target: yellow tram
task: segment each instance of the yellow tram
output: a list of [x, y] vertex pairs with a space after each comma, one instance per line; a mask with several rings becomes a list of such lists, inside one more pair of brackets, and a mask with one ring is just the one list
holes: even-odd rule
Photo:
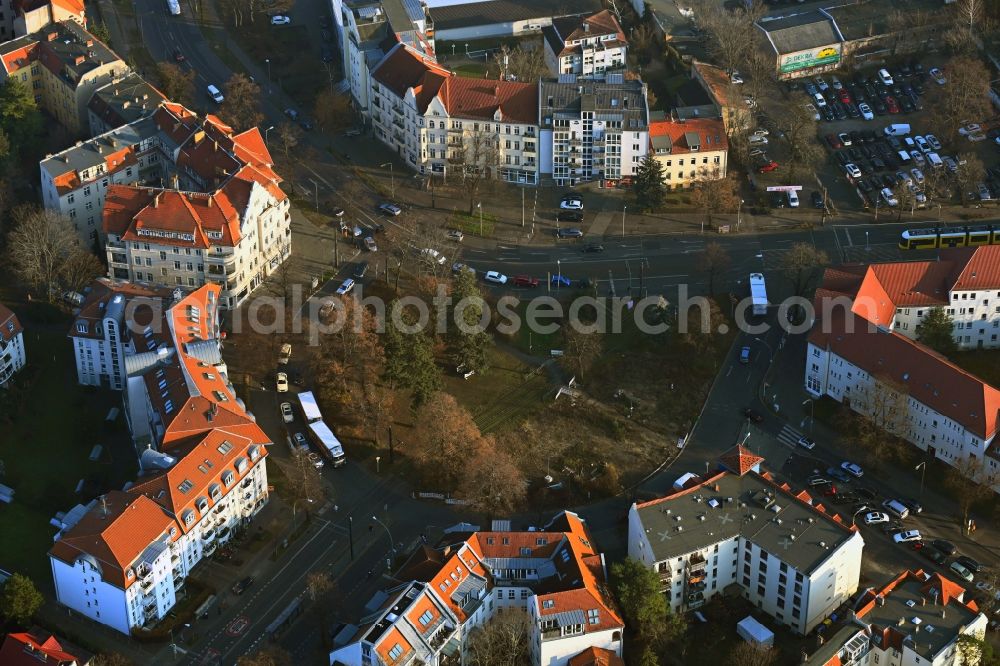
[[901, 250], [913, 250], [964, 247], [975, 247], [987, 245], [1000, 245], [1000, 226], [981, 225], [977, 226], [915, 229], [903, 231], [898, 245]]

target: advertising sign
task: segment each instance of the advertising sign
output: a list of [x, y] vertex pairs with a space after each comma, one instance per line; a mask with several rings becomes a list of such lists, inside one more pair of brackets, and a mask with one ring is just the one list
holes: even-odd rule
[[768, 186], [765, 191], [772, 192], [779, 192], [798, 191], [802, 191], [802, 186], [798, 185], [788, 185], [784, 186]]
[[781, 56], [779, 68], [782, 73], [786, 73], [803, 69], [839, 63], [841, 56], [841, 45], [839, 43], [798, 52]]

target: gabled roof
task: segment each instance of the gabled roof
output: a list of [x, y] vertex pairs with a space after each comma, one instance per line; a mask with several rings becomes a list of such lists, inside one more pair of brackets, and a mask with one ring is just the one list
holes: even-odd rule
[[500, 81], [452, 76], [444, 81], [437, 94], [451, 117], [493, 120], [499, 109], [501, 122], [508, 122], [532, 124], [537, 123], [538, 83], [524, 83], [509, 81]]
[[[543, 35], [554, 53], [559, 57], [582, 52], [583, 46], [571, 42], [604, 37], [597, 45], [602, 48], [617, 48], [628, 43], [619, 23], [609, 10], [605, 9], [587, 17], [562, 17], [553, 19], [552, 24], [543, 28]], [[586, 48], [594, 48], [595, 44], [591, 44]]]
[[952, 290], [959, 291], [985, 289], [1000, 289], [1000, 246], [996, 245], [978, 247], [974, 250], [964, 249], [949, 250], [942, 253], [942, 258], [954, 261], [955, 269], [950, 277]]
[[759, 465], [765, 459], [761, 456], [754, 454], [740, 444], [738, 444], [721, 455], [719, 459], [720, 464], [730, 471], [741, 477]]
[[116, 234], [124, 241], [149, 241], [153, 239], [156, 243], [192, 248], [207, 249], [211, 246], [235, 246], [241, 240], [240, 215], [224, 192], [205, 194], [166, 189], [145, 188], [121, 185], [112, 185], [107, 189], [103, 219], [104, 233]]
[[590, 647], [569, 659], [568, 666], [624, 666], [624, 661], [615, 653], [609, 650], [598, 647]]
[[418, 110], [423, 113], [431, 99], [436, 95], [445, 81], [454, 74], [442, 67], [432, 58], [405, 44], [399, 43], [394, 46], [372, 71], [371, 75], [374, 80], [390, 89], [397, 97], [404, 98], [408, 90], [413, 89]]
[[662, 148], [670, 155], [686, 154], [696, 152], [728, 151], [728, 141], [724, 123], [719, 119], [689, 119], [685, 120], [654, 121], [649, 124], [650, 145], [656, 151]]
[[38, 666], [42, 664], [49, 666], [85, 666], [91, 662], [92, 655], [63, 639], [38, 627], [33, 627], [30, 631], [8, 634], [0, 647], [0, 664], [7, 666]]
[[9, 342], [22, 333], [23, 327], [15, 314], [1, 302], [0, 305], [0, 341]]

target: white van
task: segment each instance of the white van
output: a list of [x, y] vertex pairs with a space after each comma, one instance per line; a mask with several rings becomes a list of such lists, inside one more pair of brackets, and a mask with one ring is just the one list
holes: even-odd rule
[[889, 512], [900, 520], [907, 518], [909, 514], [909, 509], [899, 501], [894, 499], [888, 499], [883, 502], [882, 506]]
[[210, 99], [212, 99], [215, 103], [220, 104], [224, 101], [224, 97], [221, 91], [214, 85], [211, 84], [207, 86], [207, 93]]
[[799, 199], [796, 192], [791, 190], [787, 192], [787, 196], [789, 207], [794, 208], [799, 207]]
[[932, 168], [940, 168], [944, 166], [943, 162], [939, 155], [935, 152], [927, 153], [926, 158]]
[[884, 129], [885, 136], [904, 136], [910, 134], [911, 128], [909, 124], [891, 124]]

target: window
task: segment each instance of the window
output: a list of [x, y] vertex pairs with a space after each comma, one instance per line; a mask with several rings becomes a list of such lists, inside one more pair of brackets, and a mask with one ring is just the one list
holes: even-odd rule
[[433, 614], [430, 610], [426, 610], [419, 618], [420, 623], [425, 626], [429, 625], [433, 618]]
[[587, 611], [588, 623], [592, 625], [599, 624], [600, 620], [599, 615], [599, 609], [590, 609]]
[[390, 659], [395, 660], [399, 658], [403, 653], [403, 649], [400, 644], [397, 643], [389, 652], [388, 655]]

